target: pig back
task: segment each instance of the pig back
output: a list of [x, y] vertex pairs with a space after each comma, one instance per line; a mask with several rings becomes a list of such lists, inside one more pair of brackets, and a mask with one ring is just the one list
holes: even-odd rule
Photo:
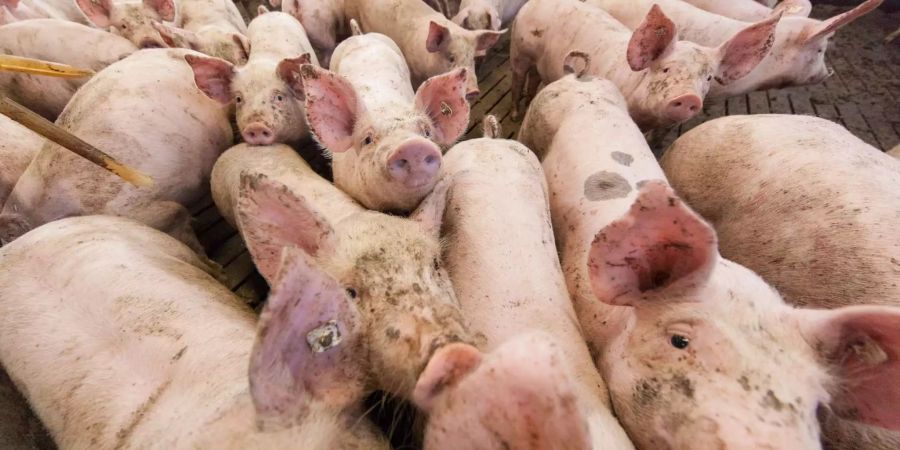
[[415, 97], [412, 87], [409, 68], [402, 52], [395, 42], [385, 35], [377, 33], [368, 33], [351, 37], [340, 44], [336, 48], [331, 60], [330, 69], [348, 80], [358, 92], [367, 109], [376, 117], [386, 114], [395, 114], [408, 110]]
[[4, 204], [7, 197], [24, 171], [41, 148], [44, 141], [40, 136], [4, 115], [0, 115], [0, 160], [2, 164], [0, 168], [0, 207]]
[[900, 221], [900, 162], [865, 143], [840, 126], [826, 120], [805, 116], [757, 115], [722, 118], [703, 124], [677, 140], [663, 158], [663, 165], [674, 186], [689, 204], [717, 227], [722, 255], [755, 271], [772, 284], [793, 304], [813, 307], [837, 307], [862, 303], [897, 304], [900, 297], [900, 238], [895, 227]]
[[26, 396], [61, 448], [176, 447], [175, 439], [203, 429], [216, 413], [247, 388], [247, 363], [255, 334], [255, 319], [248, 307], [209, 274], [213, 271], [188, 248], [167, 235], [130, 220], [103, 216], [67, 218], [33, 230], [0, 250], [0, 361]]
[[317, 209], [329, 219], [337, 221], [363, 209], [345, 194], [314, 172], [306, 162], [289, 146], [281, 144], [266, 146], [250, 146], [246, 144], [238, 144], [222, 154], [212, 170], [211, 183], [213, 200], [223, 217], [233, 226], [237, 226], [235, 217], [241, 184], [242, 174], [262, 174], [283, 184], [294, 193], [302, 196], [316, 205]]

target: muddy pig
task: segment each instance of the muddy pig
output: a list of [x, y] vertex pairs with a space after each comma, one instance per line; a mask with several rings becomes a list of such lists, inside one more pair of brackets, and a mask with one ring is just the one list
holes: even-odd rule
[[99, 28], [124, 37], [140, 48], [159, 48], [168, 46], [156, 29], [153, 24], [164, 21], [173, 22], [176, 18], [176, 6], [174, 0], [148, 0], [136, 1], [114, 0], [74, 0], [89, 21]]
[[460, 4], [460, 8], [458, 14], [451, 20], [465, 29], [474, 30], [488, 29], [493, 30], [500, 30], [502, 25], [511, 23], [514, 18], [520, 9], [528, 0], [463, 0]]
[[0, 360], [62, 449], [107, 448], [180, 448], [279, 449], [390, 448], [363, 415], [365, 354], [346, 292], [302, 252], [289, 248], [280, 259], [279, 274], [257, 325], [257, 316], [210, 274], [210, 267], [187, 247], [168, 236], [129, 219], [105, 216], [67, 218], [41, 227], [0, 250]]
[[[731, 83], [714, 82], [709, 91], [712, 97], [727, 97], [764, 89], [820, 83], [833, 73], [825, 64], [825, 54], [829, 40], [837, 30], [878, 7], [884, 0], [866, 0], [854, 9], [822, 21], [800, 16], [785, 17], [779, 22], [769, 55], [748, 75]], [[647, 12], [655, 5], [663, 8], [677, 27], [682, 38], [701, 45], [718, 46], [749, 24], [705, 11], [681, 0], [585, 0], [589, 4], [601, 7], [631, 29], [636, 29]]]
[[429, 79], [413, 92], [408, 68], [399, 48], [386, 36], [374, 32], [349, 38], [339, 45], [332, 58], [331, 72], [309, 65], [301, 68], [306, 101], [307, 120], [315, 137], [331, 154], [335, 184], [369, 209], [410, 211], [433, 189], [441, 167], [442, 149], [450, 146], [464, 133], [469, 121], [469, 106], [465, 98], [467, 69], [458, 69]]
[[290, 15], [278, 11], [257, 16], [250, 24], [248, 33], [251, 51], [248, 63], [242, 67], [212, 63], [210, 58], [196, 59], [195, 72], [199, 84], [209, 86], [211, 95], [224, 104], [235, 103], [237, 124], [244, 141], [252, 145], [267, 145], [275, 143], [299, 144], [309, 139], [309, 133], [305, 119], [304, 94], [299, 69], [302, 64], [309, 63], [318, 64], [306, 34], [299, 22]]
[[759, 21], [780, 12], [785, 16], [795, 16], [808, 17], [812, 9], [810, 0], [783, 0], [774, 8], [766, 6], [754, 0], [733, 0], [726, 2], [714, 0], [681, 0], [696, 7], [709, 12], [734, 19], [749, 22]]
[[[250, 43], [247, 36], [248, 28], [236, 6], [232, 0], [178, 0], [178, 27], [160, 22], [154, 22], [153, 26], [168, 47], [190, 48], [214, 57], [224, 59], [236, 65], [246, 64], [250, 50]], [[276, 33], [281, 30], [270, 30]], [[275, 40], [273, 35], [269, 40]]]
[[[0, 0], [0, 25], [17, 21], [48, 18], [75, 22], [83, 24], [88, 24], [87, 20], [73, 1], [69, 0]], [[6, 14], [2, 13], [5, 8]]]
[[440, 260], [440, 248], [437, 235], [440, 217], [423, 209], [418, 216], [408, 219], [367, 210], [313, 171], [291, 148], [283, 145], [252, 147], [242, 144], [227, 151], [216, 164], [212, 177], [213, 199], [225, 218], [238, 228], [260, 273], [273, 285], [281, 248], [292, 246], [302, 249], [321, 268], [344, 287], [353, 310], [367, 331], [369, 386], [409, 399], [420, 372], [436, 349], [451, 342], [470, 342], [452, 286]]
[[[584, 343], [560, 267], [550, 221], [545, 177], [537, 159], [524, 145], [498, 138], [500, 133], [495, 117], [489, 115], [485, 122], [485, 137], [457, 144], [447, 154], [444, 177], [435, 192], [424, 204], [446, 197], [444, 220], [445, 260], [465, 318], [469, 321], [472, 332], [484, 339], [479, 348], [489, 353], [521, 336], [538, 331], [545, 334], [545, 338], [555, 351], [559, 369], [571, 370], [568, 383], [585, 415], [577, 419], [585, 424], [590, 436], [584, 443], [566, 438], [572, 429], [561, 428], [544, 439], [555, 439], [557, 445], [545, 448], [568, 448], [633, 449], [625, 433], [610, 412], [609, 395]], [[535, 366], [525, 366], [522, 371], [531, 371]], [[512, 445], [512, 448], [526, 448], [526, 445]], [[450, 189], [442, 195], [439, 189]]]
[[[35, 19], [11, 24], [0, 27], [0, 53], [33, 58], [61, 63], [98, 72], [107, 66], [135, 52], [137, 48], [126, 39], [85, 25], [56, 19]], [[75, 93], [90, 78], [68, 79], [8, 72], [0, 72], [0, 93], [28, 107], [49, 120], [55, 120]]]
[[5, 243], [44, 223], [75, 215], [106, 214], [129, 217], [171, 234], [199, 251], [203, 251], [190, 225], [190, 214], [186, 208], [202, 198], [208, 191], [209, 174], [218, 155], [231, 144], [232, 136], [228, 109], [208, 98], [196, 87], [190, 67], [185, 61], [200, 56], [197, 52], [179, 49], [153, 49], [140, 51], [98, 73], [78, 91], [57, 121], [57, 125], [103, 150], [118, 160], [152, 177], [155, 184], [151, 187], [136, 187], [53, 143], [47, 142], [16, 184], [0, 214], [0, 240]]
[[523, 123], [520, 140], [541, 155], [550, 190], [551, 213], [564, 272], [575, 303], [575, 309], [602, 375], [609, 386], [614, 410], [638, 448], [700, 449], [821, 449], [817, 409], [826, 408], [882, 427], [900, 428], [899, 391], [891, 380], [900, 375], [900, 309], [882, 306], [857, 306], [828, 311], [795, 309], [785, 304], [777, 292], [752, 271], [719, 256], [715, 231], [675, 195], [637, 127], [628, 118], [625, 101], [610, 82], [570, 75], [546, 87], [536, 98]]
[[765, 56], [769, 50], [778, 15], [735, 32], [727, 42], [708, 47], [678, 40], [676, 27], [659, 7], [651, 8], [639, 26], [632, 32], [602, 10], [576, 0], [532, 0], [523, 7], [513, 27], [510, 60], [513, 76], [513, 113], [518, 116], [526, 74], [549, 83], [563, 76], [563, 61], [570, 51], [579, 49], [594, 60], [589, 73], [611, 80], [622, 92], [627, 100], [630, 114], [643, 131], [667, 127], [690, 119], [702, 110], [703, 100], [714, 77], [724, 83], [730, 83], [748, 74]]
[[41, 149], [45, 141], [42, 137], [0, 113], [0, 161], [4, 161], [0, 168], [0, 206], [4, 203], [21, 175]]

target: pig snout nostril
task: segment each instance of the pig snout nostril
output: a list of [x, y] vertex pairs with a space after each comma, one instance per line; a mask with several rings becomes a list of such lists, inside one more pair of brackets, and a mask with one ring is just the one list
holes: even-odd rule
[[437, 158], [434, 156], [432, 155], [430, 155], [425, 158], [425, 163], [429, 165], [433, 164], [436, 162]]
[[674, 104], [675, 107], [679, 107], [683, 104], [679, 101], [676, 101]]

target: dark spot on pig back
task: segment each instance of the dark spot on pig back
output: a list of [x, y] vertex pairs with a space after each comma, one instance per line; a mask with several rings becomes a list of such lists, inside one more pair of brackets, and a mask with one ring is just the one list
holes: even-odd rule
[[544, 30], [536, 29], [535, 29], [530, 33], [534, 36], [539, 38], [544, 34]]
[[618, 163], [626, 166], [630, 166], [634, 159], [631, 155], [623, 152], [615, 151], [611, 153], [612, 159]]
[[597, 201], [623, 198], [631, 192], [632, 188], [626, 179], [617, 173], [605, 171], [601, 171], [592, 175], [585, 180], [584, 187], [584, 194], [587, 199], [591, 201]]

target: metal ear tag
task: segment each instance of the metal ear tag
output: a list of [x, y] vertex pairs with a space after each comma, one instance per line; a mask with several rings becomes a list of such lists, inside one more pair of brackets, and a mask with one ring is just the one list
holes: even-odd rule
[[342, 341], [342, 337], [338, 326], [336, 320], [331, 320], [325, 324], [310, 331], [307, 335], [307, 342], [311, 350], [315, 353], [321, 353], [339, 345]]

